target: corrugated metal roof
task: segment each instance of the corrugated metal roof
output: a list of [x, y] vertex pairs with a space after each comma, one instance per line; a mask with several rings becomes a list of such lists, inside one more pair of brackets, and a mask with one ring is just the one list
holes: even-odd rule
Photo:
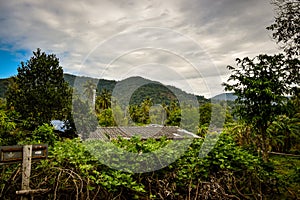
[[119, 137], [126, 138], [124, 139], [129, 139], [133, 137], [134, 136], [139, 136], [142, 140], [150, 138], [158, 139], [164, 136], [168, 139], [183, 139], [200, 138], [200, 137], [192, 133], [178, 127], [172, 126], [156, 126], [150, 125], [148, 126], [137, 126], [115, 127], [98, 127], [95, 131], [90, 134], [89, 139], [100, 139], [107, 140], [116, 139]]

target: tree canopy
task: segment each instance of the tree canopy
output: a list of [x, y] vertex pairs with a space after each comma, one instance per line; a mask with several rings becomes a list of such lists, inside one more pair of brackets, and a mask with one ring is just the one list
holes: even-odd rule
[[297, 0], [273, 0], [272, 3], [275, 7], [275, 22], [266, 29], [273, 31], [272, 37], [276, 40], [278, 44], [282, 47], [289, 57], [298, 57], [300, 50], [300, 2]]
[[291, 87], [287, 79], [289, 75], [288, 71], [282, 70], [284, 67], [283, 55], [281, 54], [276, 56], [260, 55], [252, 59], [247, 57], [243, 59], [237, 59], [237, 67], [228, 66], [228, 69], [232, 71], [232, 75], [228, 79], [229, 83], [224, 83], [225, 90], [233, 91], [238, 97], [236, 101], [237, 105], [237, 114], [246, 121], [253, 123], [253, 122], [262, 124], [262, 121], [268, 121], [273, 116], [282, 112], [281, 106], [286, 98], [284, 95], [289, 93]]
[[[277, 116], [284, 113], [286, 109], [287, 98], [285, 95], [291, 94], [294, 82], [289, 79], [290, 73], [286, 66], [287, 64], [283, 54], [282, 54], [272, 56], [266, 55], [260, 55], [252, 59], [247, 57], [243, 59], [237, 59], [237, 67], [228, 66], [228, 69], [232, 71], [232, 73], [228, 80], [228, 82], [223, 84], [225, 86], [225, 90], [232, 91], [237, 95], [235, 112], [239, 118], [247, 123], [252, 124], [255, 129], [254, 131], [260, 135], [261, 139], [261, 148], [265, 153], [268, 147], [266, 143], [267, 139], [267, 128]], [[295, 60], [298, 64], [299, 67], [299, 60]]]
[[33, 55], [26, 63], [22, 62], [18, 69], [18, 73], [13, 82], [9, 87], [6, 97], [7, 97], [7, 103], [8, 107], [20, 113], [21, 119], [26, 121], [27, 125], [32, 128], [36, 127], [45, 123], [49, 123], [53, 119], [65, 119], [65, 118], [70, 110], [71, 91], [63, 76], [63, 70], [61, 66], [59, 66], [59, 59], [53, 54], [48, 55], [39, 48]]
[[259, 140], [259, 146], [263, 152], [264, 156], [267, 156], [268, 147], [268, 141], [272, 135], [267, 135], [269, 127], [274, 126], [275, 121], [285, 117], [289, 112], [288, 105], [292, 103], [286, 96], [292, 96], [296, 99], [299, 94], [300, 72], [299, 49], [300, 45], [299, 34], [300, 32], [299, 27], [300, 21], [299, 14], [300, 6], [299, 1], [291, 0], [273, 0], [272, 3], [276, 8], [275, 22], [266, 29], [274, 31], [272, 36], [282, 48], [285, 54], [273, 55], [269, 55], [261, 54], [252, 59], [247, 57], [242, 59], [237, 58], [237, 67], [228, 66], [228, 69], [233, 71], [226, 84], [224, 82], [225, 90], [234, 92], [237, 96], [235, 113], [239, 116], [242, 121], [252, 125]]

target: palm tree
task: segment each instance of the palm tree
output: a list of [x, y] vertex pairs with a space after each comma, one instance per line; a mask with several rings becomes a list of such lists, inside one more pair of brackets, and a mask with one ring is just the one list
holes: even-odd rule
[[103, 110], [107, 109], [111, 107], [111, 94], [107, 89], [103, 89], [100, 95], [98, 97], [97, 95], [96, 102], [96, 112], [100, 113], [101, 110]]

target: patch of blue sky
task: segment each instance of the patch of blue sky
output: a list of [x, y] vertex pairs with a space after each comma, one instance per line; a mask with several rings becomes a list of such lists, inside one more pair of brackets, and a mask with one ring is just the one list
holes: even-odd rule
[[17, 75], [17, 69], [21, 62], [22, 61], [26, 62], [28, 53], [27, 51], [23, 50], [12, 51], [7, 48], [1, 48], [0, 46], [0, 78], [6, 78]]

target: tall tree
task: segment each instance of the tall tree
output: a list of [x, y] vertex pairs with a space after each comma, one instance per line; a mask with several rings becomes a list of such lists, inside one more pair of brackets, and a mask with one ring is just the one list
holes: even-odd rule
[[[232, 71], [232, 73], [228, 80], [228, 83], [224, 83], [225, 90], [234, 92], [238, 97], [235, 102], [236, 104], [236, 113], [239, 118], [249, 124], [253, 124], [255, 131], [260, 139], [260, 147], [264, 154], [264, 156], [267, 160], [267, 153], [268, 147], [267, 138], [267, 128], [276, 117], [276, 116], [281, 114], [285, 111], [287, 99], [285, 95], [290, 94], [293, 83], [288, 80], [290, 72], [286, 70], [286, 65], [283, 54], [271, 56], [265, 55], [260, 55], [252, 59], [247, 58], [241, 59], [237, 59], [237, 67], [228, 66], [228, 69]], [[299, 59], [298, 61], [298, 67], [299, 65]]]
[[299, 93], [300, 75], [299, 59], [300, 51], [300, 4], [299, 0], [272, 0], [272, 4], [275, 6], [275, 22], [266, 29], [273, 31], [273, 37], [284, 51], [286, 54], [285, 62], [287, 67], [283, 70], [289, 71], [290, 74], [287, 78], [289, 81], [294, 83], [292, 91], [293, 91], [292, 95], [297, 96], [297, 93]]
[[70, 110], [71, 98], [71, 90], [65, 81], [63, 75], [63, 70], [61, 66], [59, 66], [59, 59], [53, 54], [48, 55], [37, 48], [37, 52], [33, 52], [33, 56], [25, 63], [21, 61], [21, 66], [18, 67], [18, 73], [8, 90], [7, 95], [7, 104], [10, 108], [15, 110], [20, 113], [22, 119], [26, 121], [30, 128], [33, 128], [44, 123], [48, 123], [53, 119], [65, 119]]

